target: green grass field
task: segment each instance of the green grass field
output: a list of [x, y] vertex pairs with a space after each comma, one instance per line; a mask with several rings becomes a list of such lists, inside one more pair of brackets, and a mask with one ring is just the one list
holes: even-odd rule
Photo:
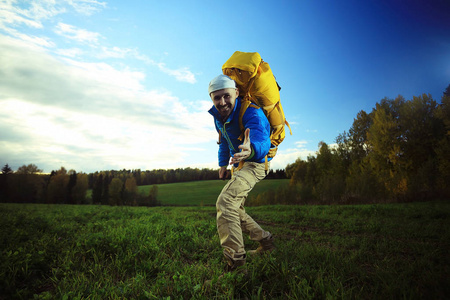
[[[0, 204], [0, 299], [248, 299], [448, 299], [450, 295], [449, 251], [450, 247], [450, 203], [437, 201], [421, 203], [345, 206], [269, 206], [253, 207], [246, 209], [265, 229], [271, 231], [276, 239], [277, 250], [273, 254], [248, 259], [248, 277], [232, 274], [217, 282], [223, 267], [222, 255], [216, 231], [214, 207], [129, 207], [11, 204]], [[206, 279], [213, 279], [213, 285], [209, 288], [203, 284]], [[245, 239], [248, 249], [256, 247], [255, 243]]]
[[[158, 199], [162, 205], [177, 205], [188, 206], [192, 205], [196, 206], [201, 205], [208, 205], [210, 206], [215, 205], [217, 198], [227, 181], [215, 180], [209, 181], [196, 181], [190, 182], [158, 185]], [[287, 186], [289, 183], [289, 179], [273, 179], [269, 180], [263, 180], [256, 185], [249, 195], [249, 199], [257, 195], [270, 189], [275, 190], [281, 186]], [[139, 192], [147, 196], [152, 185], [139, 187]]]
[[[215, 205], [217, 198], [227, 181], [217, 180], [211, 180], [209, 181], [196, 181], [180, 183], [164, 184], [157, 185], [158, 187], [158, 200], [162, 205], [201, 206], [199, 205], [211, 206]], [[258, 183], [250, 193], [248, 197], [249, 200], [257, 195], [270, 189], [275, 190], [281, 186], [287, 186], [289, 183], [289, 179], [266, 179]], [[144, 195], [148, 195], [151, 185], [138, 187], [138, 192]], [[89, 190], [86, 196], [90, 198], [92, 194], [92, 190]]]

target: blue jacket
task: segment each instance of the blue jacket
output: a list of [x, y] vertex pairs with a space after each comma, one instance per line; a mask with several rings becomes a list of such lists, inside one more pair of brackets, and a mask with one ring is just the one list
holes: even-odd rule
[[[239, 126], [239, 115], [241, 104], [241, 99], [239, 96], [236, 100], [234, 108], [227, 120], [223, 122], [217, 110], [214, 106], [208, 111], [214, 118], [216, 130], [222, 133], [221, 143], [219, 146], [218, 156], [219, 166], [228, 166], [230, 157], [232, 157], [236, 152], [240, 152], [238, 146], [242, 144], [243, 141], [239, 141], [238, 138], [242, 133]], [[267, 118], [262, 110], [249, 106], [243, 117], [242, 122], [245, 129], [250, 128], [250, 139], [252, 151], [251, 155], [245, 160], [248, 161], [261, 163], [265, 162], [265, 157], [269, 151], [271, 146], [270, 135], [270, 125]], [[272, 158], [268, 158], [269, 162]]]

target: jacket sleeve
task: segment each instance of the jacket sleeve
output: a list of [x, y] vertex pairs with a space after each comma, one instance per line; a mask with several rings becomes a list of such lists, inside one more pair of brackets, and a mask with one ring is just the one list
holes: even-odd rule
[[250, 140], [252, 149], [252, 153], [248, 159], [247, 157], [247, 161], [259, 161], [263, 159], [268, 153], [270, 149], [271, 144], [270, 137], [270, 125], [267, 118], [263, 113], [262, 109], [258, 109], [250, 107], [246, 110], [243, 119], [243, 124], [245, 129], [250, 128]]
[[[230, 153], [227, 141], [225, 138], [221, 138], [221, 142], [219, 145], [218, 153], [218, 157], [219, 167], [228, 166], [230, 158]], [[220, 131], [216, 124], [216, 129], [219, 134]]]

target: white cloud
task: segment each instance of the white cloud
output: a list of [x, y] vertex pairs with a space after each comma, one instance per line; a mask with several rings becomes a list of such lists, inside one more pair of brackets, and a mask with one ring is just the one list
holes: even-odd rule
[[279, 150], [275, 157], [271, 163], [271, 169], [285, 169], [285, 168], [288, 164], [292, 164], [294, 162], [299, 158], [306, 160], [308, 156], [312, 156], [315, 155], [315, 151], [309, 150], [303, 149], [305, 150], [297, 150], [293, 151], [289, 149], [285, 151]]
[[[117, 110], [114, 115], [104, 115], [93, 112], [76, 112], [63, 108], [50, 107], [19, 100], [10, 99], [2, 102], [2, 107], [7, 111], [12, 111], [16, 112], [13, 116], [1, 114], [2, 123], [14, 126], [17, 133], [28, 140], [28, 145], [32, 145], [32, 149], [20, 148], [21, 141], [16, 142], [1, 140], [3, 151], [8, 149], [12, 152], [16, 152], [19, 148], [24, 156], [30, 155], [27, 151], [34, 151], [46, 157], [54, 156], [65, 159], [68, 168], [73, 168], [73, 161], [85, 160], [84, 165], [78, 165], [75, 169], [88, 168], [93, 164], [104, 163], [114, 167], [125, 166], [129, 168], [135, 168], [144, 165], [148, 166], [157, 165], [159, 161], [163, 162], [170, 158], [175, 161], [183, 159], [183, 151], [172, 142], [174, 135], [170, 128], [163, 125], [159, 126], [145, 120], [139, 120], [120, 115]], [[170, 149], [156, 147], [156, 144], [164, 144], [171, 145]]]
[[196, 83], [196, 79], [194, 74], [187, 68], [186, 67], [177, 69], [168, 69], [164, 63], [160, 63], [158, 64], [157, 64], [159, 69], [163, 72], [171, 76], [173, 76], [178, 80], [183, 82], [187, 82], [192, 84]]
[[125, 49], [114, 46], [113, 48], [103, 47], [101, 48], [101, 52], [96, 56], [99, 58], [126, 58], [129, 54], [133, 54], [131, 55], [136, 57], [137, 51], [133, 49], [129, 49], [125, 48]]
[[296, 148], [304, 148], [308, 143], [307, 141], [303, 140], [301, 141], [294, 142], [296, 143], [294, 144], [298, 147]]
[[136, 49], [115, 47], [101, 47], [101, 51], [96, 54], [97, 58], [103, 59], [104, 58], [123, 58], [132, 57], [136, 59], [144, 62], [149, 65], [158, 67], [159, 70], [168, 75], [173, 77], [177, 80], [181, 82], [185, 82], [193, 84], [197, 82], [195, 75], [186, 67], [175, 69], [168, 68], [165, 63], [159, 63], [151, 59], [147, 56], [142, 54]]
[[[64, 7], [60, 4], [59, 5], [54, 1], [50, 0], [30, 1], [25, 1], [10, 0], [0, 2], [0, 23], [2, 28], [11, 27], [9, 26], [15, 27], [23, 25], [33, 28], [43, 28], [42, 21], [53, 17], [66, 11]], [[21, 7], [18, 6], [20, 1]]]
[[[40, 0], [36, 1], [30, 1], [30, 7], [22, 11], [28, 18], [36, 20], [42, 20], [51, 18], [59, 14], [66, 12], [66, 10], [63, 6], [64, 1], [58, 5], [58, 1], [48, 0]], [[15, 2], [17, 1], [13, 1], [13, 3]]]
[[0, 156], [11, 164], [14, 160], [19, 165], [26, 163], [34, 163], [46, 171], [64, 166], [79, 171], [93, 171], [105, 168], [140, 168], [145, 169], [175, 167], [188, 163], [184, 160], [192, 153], [201, 152], [204, 144], [213, 144], [216, 137], [211, 120], [205, 111], [199, 111], [207, 106], [205, 101], [197, 101], [184, 104], [168, 91], [149, 90], [144, 86], [145, 74], [126, 67], [119, 69], [105, 63], [89, 63], [68, 59], [59, 60], [44, 52], [25, 46], [24, 42], [8, 38], [1, 38], [0, 45], [2, 52], [0, 59], [0, 91], [2, 95], [0, 119]]
[[[42, 47], [51, 48], [57, 46], [47, 37], [42, 37], [27, 35], [19, 32], [16, 28], [21, 25], [32, 28], [44, 29], [43, 20], [48, 20], [60, 14], [65, 13], [69, 10], [73, 10], [84, 15], [91, 15], [107, 6], [106, 2], [91, 0], [70, 0], [62, 1], [46, 0], [32, 1], [23, 5], [26, 8], [18, 8], [19, 1], [10, 0], [0, 4], [0, 28], [12, 36]], [[155, 66], [162, 72], [175, 78], [176, 80], [193, 84], [196, 80], [195, 76], [187, 67], [183, 67], [176, 69], [169, 68], [163, 63], [158, 63], [141, 54], [135, 49], [123, 49], [115, 46], [111, 47], [101, 46], [101, 52], [97, 51], [92, 55], [100, 59], [105, 58], [125, 58], [130, 56]], [[58, 22], [54, 28], [55, 33], [68, 39], [92, 46], [97, 47], [100, 43], [101, 33], [94, 32], [62, 22]], [[55, 53], [61, 55], [69, 57], [78, 57], [82, 54], [87, 53], [79, 50], [71, 49], [62, 50], [55, 50]]]
[[56, 33], [69, 39], [71, 39], [81, 43], [96, 44], [98, 44], [98, 40], [101, 35], [98, 33], [89, 31], [84, 29], [80, 29], [72, 25], [67, 24], [63, 23], [58, 23], [55, 28], [55, 33]]
[[119, 70], [106, 63], [90, 63], [82, 62], [70, 59], [66, 59], [67, 63], [75, 68], [71, 69], [77, 76], [82, 76], [90, 81], [107, 85], [109, 89], [121, 89], [137, 91], [141, 91], [144, 89], [142, 82], [145, 78], [145, 74], [141, 72], [131, 70], [126, 68]]
[[96, 12], [100, 11], [102, 8], [106, 8], [107, 4], [106, 2], [102, 2], [93, 0], [67, 0], [67, 3], [73, 7], [77, 12], [82, 14], [85, 15], [91, 15]]
[[315, 156], [316, 150], [307, 149], [308, 142], [303, 140], [293, 143], [297, 146], [294, 148], [289, 148], [285, 150], [283, 148], [283, 144], [280, 145], [281, 149], [279, 149], [276, 155], [271, 164], [271, 169], [283, 169], [289, 164], [295, 162], [298, 158], [306, 160], [308, 156]]
[[84, 54], [85, 52], [85, 51], [79, 48], [71, 48], [69, 49], [58, 49], [54, 52], [59, 55], [67, 57], [74, 58], [78, 57]]
[[[140, 54], [137, 49], [103, 45], [105, 39], [101, 34], [66, 23], [62, 17], [53, 17], [75, 10], [82, 14], [89, 15], [105, 7], [107, 3], [90, 0], [70, 0], [62, 1], [44, 0], [25, 2], [11, 0], [0, 3], [0, 29], [8, 35], [0, 35], [0, 108], [0, 157], [7, 163], [19, 165], [33, 163], [46, 171], [63, 167], [80, 171], [92, 171], [104, 169], [137, 168], [148, 169], [177, 167], [190, 164], [190, 158], [205, 152], [205, 144], [215, 145], [214, 140], [216, 136], [211, 118], [205, 113], [206, 101], [182, 102], [168, 90], [150, 90], [145, 86], [146, 74], [143, 68], [136, 69], [129, 66], [126, 58], [138, 59], [181, 82], [196, 83], [195, 75], [186, 67], [174, 69]], [[46, 28], [51, 28], [60, 36], [79, 43], [80, 47], [58, 48], [57, 39], [52, 40]], [[102, 59], [121, 59], [120, 64], [111, 65]]]
[[92, 171], [104, 169], [140, 168], [144, 169], [165, 168], [170, 166], [175, 167], [184, 163], [189, 151], [202, 151], [197, 146], [190, 148], [186, 146], [191, 142], [196, 145], [209, 140], [202, 140], [192, 131], [182, 128], [176, 128], [167, 123], [157, 124], [151, 120], [151, 116], [147, 119], [134, 116], [122, 115], [117, 111], [112, 111], [110, 115], [105, 115], [94, 112], [78, 112], [63, 108], [49, 107], [18, 100], [12, 99], [0, 102], [5, 112], [16, 112], [12, 116], [8, 113], [0, 114], [1, 123], [8, 128], [14, 128], [14, 135], [22, 137], [16, 140], [8, 138], [0, 139], [1, 157], [10, 157], [16, 155], [22, 159], [25, 157], [36, 160], [27, 163], [34, 163], [41, 167], [43, 163], [48, 172], [48, 165], [53, 163], [53, 170], [61, 165], [80, 171]]
[[[181, 82], [185, 82], [193, 84], [197, 82], [195, 74], [190, 71], [188, 67], [183, 67], [176, 69], [167, 68], [166, 64], [161, 62], [159, 63], [151, 59], [147, 56], [139, 53], [139, 51], [132, 49], [123, 49], [117, 52], [122, 53], [131, 54], [135, 58], [144, 62], [149, 65], [157, 66], [159, 70], [169, 75], [174, 77]], [[169, 55], [166, 52], [165, 55]]]
[[11, 26], [18, 26], [23, 24], [29, 27], [36, 28], [42, 28], [41, 22], [28, 18], [23, 10], [13, 7], [10, 2], [5, 2], [0, 4], [0, 28], [5, 29]]
[[[93, 0], [37, 0], [29, 1], [8, 0], [0, 2], [0, 26], [10, 25], [11, 26], [25, 25], [34, 28], [43, 28], [42, 21], [50, 19], [57, 15], [65, 13], [69, 10], [73, 9], [77, 12], [84, 15], [90, 15], [101, 10], [102, 8], [106, 8], [106, 2], [101, 2]], [[21, 6], [19, 8], [19, 2]]]
[[45, 37], [40, 37], [21, 33], [13, 29], [9, 29], [7, 30], [6, 30], [9, 34], [27, 43], [29, 46], [39, 48], [53, 48], [56, 46], [54, 42], [52, 42], [49, 38]]

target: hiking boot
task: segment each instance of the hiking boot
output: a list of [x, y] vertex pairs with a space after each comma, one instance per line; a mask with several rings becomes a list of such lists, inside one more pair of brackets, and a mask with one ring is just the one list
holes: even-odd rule
[[273, 242], [274, 239], [272, 235], [270, 234], [269, 236], [259, 241], [259, 247], [255, 250], [251, 250], [247, 251], [247, 254], [252, 255], [259, 254], [268, 253], [272, 252], [276, 248]]
[[[238, 256], [233, 259], [224, 251], [226, 261], [226, 265], [225, 265], [223, 274], [218, 277], [217, 282], [220, 282], [223, 278], [226, 273], [228, 273], [232, 272], [238, 274], [242, 274], [247, 277], [248, 273], [246, 265], [246, 254], [241, 254], [243, 255]], [[208, 286], [212, 285], [213, 280], [205, 280], [204, 285]]]
[[235, 272], [240, 273], [247, 274], [247, 269], [245, 264], [246, 262], [246, 255], [244, 254], [243, 253], [242, 257], [236, 257], [239, 259], [235, 260], [234, 260], [227, 256], [225, 256], [227, 261], [227, 263], [224, 269], [224, 273], [231, 272]]

